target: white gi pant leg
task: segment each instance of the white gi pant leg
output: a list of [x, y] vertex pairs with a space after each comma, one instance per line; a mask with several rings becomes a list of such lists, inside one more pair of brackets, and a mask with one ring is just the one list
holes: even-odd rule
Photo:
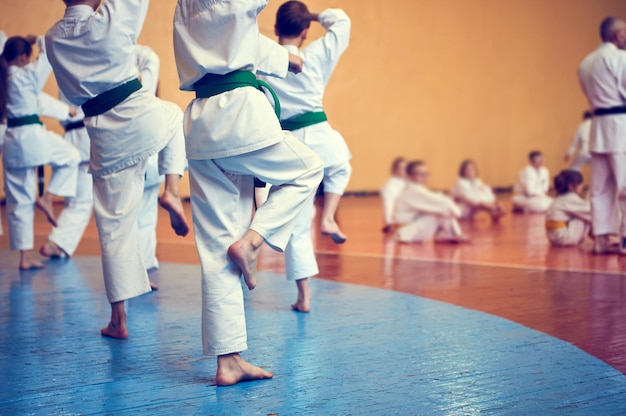
[[57, 220], [57, 227], [53, 228], [48, 237], [49, 240], [54, 243], [66, 252], [69, 256], [73, 255], [81, 240], [86, 227], [90, 220], [93, 208], [93, 182], [91, 174], [88, 172], [89, 168], [89, 162], [84, 162], [79, 165], [78, 172], [78, 177], [75, 197], [67, 197], [65, 200], [65, 206]]
[[146, 271], [159, 267], [159, 263], [156, 254], [157, 239], [156, 236], [156, 230], [158, 218], [158, 196], [161, 184], [153, 186], [145, 187], [143, 193], [139, 210], [140, 214], [138, 220], [139, 241]]
[[549, 208], [554, 199], [547, 195], [540, 195], [536, 196], [528, 197], [524, 195], [514, 195], [512, 199], [514, 206], [520, 207], [527, 212], [534, 213], [541, 213], [546, 212]]
[[51, 177], [46, 189], [50, 193], [58, 196], [67, 197], [74, 197], [77, 189], [78, 173], [78, 167], [81, 161], [80, 154], [75, 147], [60, 136], [55, 133], [46, 131], [46, 140], [48, 140], [49, 158], [46, 164], [50, 165], [52, 169]]
[[106, 175], [93, 177], [94, 191], [94, 211], [102, 252], [102, 260], [105, 288], [108, 300], [111, 303], [125, 300], [151, 291], [138, 240], [138, 216], [144, 185], [144, 177], [147, 163], [145, 160], [119, 171]]
[[[272, 248], [282, 251], [287, 244], [297, 215], [308, 204], [312, 204], [314, 193], [322, 179], [322, 163], [313, 152], [288, 133], [285, 140], [263, 149], [236, 156], [211, 160], [189, 160], [189, 167], [194, 234], [202, 269], [202, 332], [204, 353], [208, 355], [222, 355], [247, 350], [247, 339], [240, 270], [227, 255], [227, 250], [230, 245], [241, 238], [249, 228], [259, 233]], [[254, 176], [273, 185], [267, 202], [259, 208], [251, 223], [254, 192]]]
[[348, 160], [343, 163], [327, 167], [324, 168], [324, 178], [323, 180], [325, 193], [331, 193], [343, 195], [351, 177], [352, 169]]
[[552, 231], [548, 231], [547, 236], [551, 243], [555, 246], [569, 246], [582, 244], [586, 238], [590, 230], [590, 226], [586, 221], [575, 218], [569, 221], [567, 228]]
[[[592, 153], [592, 166], [591, 181], [590, 198], [592, 209], [592, 213], [593, 235], [600, 235], [613, 234], [618, 232], [619, 224], [619, 213], [620, 209], [618, 205], [618, 176], [614, 173], [612, 160], [614, 155], [608, 154]], [[623, 159], [617, 173], [624, 175], [626, 171], [625, 161]], [[622, 189], [626, 178], [622, 178]], [[624, 235], [624, 229], [621, 234]]]
[[420, 214], [414, 220], [398, 229], [396, 232], [399, 241], [408, 243], [411, 242], [422, 242], [432, 238], [441, 226], [443, 218], [435, 215], [425, 214]]
[[319, 271], [314, 251], [311, 229], [315, 214], [315, 207], [314, 200], [310, 200], [297, 216], [291, 236], [285, 250], [285, 260], [286, 276], [288, 280], [299, 280], [317, 275]]
[[22, 168], [4, 168], [4, 177], [6, 197], [6, 208], [10, 247], [13, 250], [31, 250], [34, 246], [34, 206], [36, 199], [36, 173], [34, 167]]

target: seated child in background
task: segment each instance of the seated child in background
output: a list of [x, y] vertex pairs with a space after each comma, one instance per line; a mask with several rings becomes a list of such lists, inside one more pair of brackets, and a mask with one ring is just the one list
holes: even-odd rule
[[394, 223], [402, 225], [395, 231], [398, 241], [407, 243], [414, 242], [421, 242], [434, 238], [435, 242], [448, 243], [460, 243], [470, 241], [467, 237], [463, 235], [457, 220], [461, 214], [461, 209], [450, 197], [427, 188], [429, 172], [425, 163], [421, 161], [412, 161], [407, 166], [407, 175], [408, 181], [406, 186], [396, 201], [394, 217]]
[[580, 196], [582, 191], [583, 177], [579, 171], [575, 170], [565, 170], [553, 179], [557, 195], [546, 214], [546, 226], [547, 236], [553, 246], [568, 246], [581, 244], [589, 233], [591, 226], [591, 203]]
[[393, 161], [391, 170], [392, 176], [387, 181], [381, 190], [381, 196], [383, 203], [384, 217], [385, 225], [382, 231], [386, 233], [392, 231], [393, 217], [395, 204], [398, 197], [406, 185], [406, 168], [407, 163], [404, 157], [398, 157]]
[[517, 195], [513, 195], [513, 212], [522, 213], [542, 213], [547, 211], [551, 204], [553, 199], [547, 195], [549, 188], [549, 171], [543, 164], [543, 154], [539, 151], [533, 151], [529, 153], [529, 165], [522, 170], [519, 175], [519, 182], [516, 186]]
[[464, 160], [461, 164], [459, 171], [459, 177], [456, 184], [451, 192], [452, 195], [461, 207], [461, 219], [473, 219], [474, 215], [481, 211], [487, 212], [491, 217], [494, 222], [505, 214], [500, 204], [496, 202], [495, 196], [491, 188], [484, 183], [479, 177], [478, 170], [474, 161], [470, 160]]

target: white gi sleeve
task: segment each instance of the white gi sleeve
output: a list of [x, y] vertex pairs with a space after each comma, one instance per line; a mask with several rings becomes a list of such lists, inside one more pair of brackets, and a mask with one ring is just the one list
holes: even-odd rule
[[69, 113], [70, 109], [69, 105], [43, 92], [38, 95], [38, 115], [53, 118], [62, 121], [67, 121], [70, 117]]
[[274, 76], [281, 78], [285, 78], [288, 72], [289, 64], [289, 56], [287, 50], [276, 42], [263, 35], [260, 35], [259, 42], [259, 47], [257, 65], [257, 72], [263, 75]]

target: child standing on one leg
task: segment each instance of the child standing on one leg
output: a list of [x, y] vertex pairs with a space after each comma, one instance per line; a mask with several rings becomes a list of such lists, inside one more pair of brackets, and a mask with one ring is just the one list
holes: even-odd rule
[[583, 176], [578, 170], [565, 170], [553, 179], [557, 195], [546, 214], [546, 226], [547, 236], [553, 246], [566, 246], [579, 245], [585, 240], [591, 229], [591, 203], [581, 197], [583, 182]]
[[[280, 43], [289, 53], [301, 56], [306, 63], [301, 73], [287, 75], [283, 80], [272, 76], [263, 78], [275, 91], [281, 106], [281, 125], [315, 152], [324, 161], [324, 203], [321, 216], [320, 232], [329, 235], [336, 244], [344, 244], [347, 238], [335, 221], [336, 212], [341, 198], [348, 184], [351, 174], [350, 153], [343, 137], [329, 125], [323, 106], [323, 97], [327, 83], [342, 54], [349, 45], [351, 21], [342, 9], [328, 9], [318, 14], [310, 12], [305, 4], [299, 1], [288, 1], [279, 7], [276, 17], [275, 31]], [[312, 222], [315, 215], [312, 202], [300, 212], [285, 252], [287, 279], [296, 281], [298, 291], [297, 300], [292, 306], [295, 311], [310, 312], [310, 292], [308, 279], [319, 272], [314, 252], [311, 231]], [[311, 21], [320, 23], [326, 31], [325, 35], [302, 49]]]
[[159, 100], [139, 83], [135, 52], [137, 38], [143, 25], [149, 4], [148, 0], [64, 0], [67, 7], [63, 18], [48, 31], [46, 39], [50, 59], [61, 91], [75, 105], [81, 105], [85, 115], [84, 123], [91, 141], [90, 169], [94, 184], [94, 211], [102, 253], [102, 261], [105, 287], [111, 308], [111, 318], [109, 324], [101, 330], [101, 335], [116, 338], [128, 338], [124, 301], [151, 291], [147, 274], [139, 248], [137, 219], [143, 191], [146, 159], [159, 152], [160, 171], [167, 176], [161, 204], [169, 213], [171, 225], [177, 235], [185, 236], [189, 230], [179, 195], [179, 182], [185, 167], [182, 112], [176, 105]]

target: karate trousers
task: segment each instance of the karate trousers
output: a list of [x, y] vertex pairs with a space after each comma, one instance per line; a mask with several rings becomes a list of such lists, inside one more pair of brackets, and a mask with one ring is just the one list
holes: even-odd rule
[[396, 232], [399, 241], [407, 243], [416, 242], [422, 242], [431, 239], [440, 233], [445, 233], [454, 236], [459, 236], [462, 234], [460, 226], [455, 218], [444, 217], [430, 214], [420, 214], [411, 222], [399, 228]]
[[543, 213], [547, 211], [553, 202], [553, 198], [547, 195], [542, 195], [529, 197], [524, 195], [514, 195], [512, 199], [513, 205], [522, 209], [526, 212], [531, 213]]
[[139, 240], [145, 268], [147, 270], [158, 269], [159, 263], [156, 254], [157, 241], [156, 230], [158, 218], [158, 200], [160, 184], [144, 187], [143, 193], [140, 205], [138, 223]]
[[556, 230], [548, 231], [547, 236], [553, 246], [574, 246], [583, 243], [590, 231], [590, 224], [580, 219], [575, 218], [568, 221], [567, 227]]
[[619, 232], [622, 237], [626, 237], [626, 153], [592, 153], [592, 167], [590, 197], [592, 209], [593, 235], [615, 234]]
[[[235, 156], [205, 160], [189, 160], [189, 167], [194, 233], [202, 270], [202, 328], [203, 350], [206, 355], [223, 355], [247, 350], [247, 337], [240, 269], [227, 255], [227, 248], [239, 239], [250, 229], [260, 234], [272, 249], [283, 252], [288, 242], [297, 216], [304, 207], [312, 204], [314, 193], [322, 179], [322, 162], [312, 151], [287, 132], [284, 140], [263, 149]], [[267, 201], [257, 210], [253, 219], [254, 177], [272, 185]]]

